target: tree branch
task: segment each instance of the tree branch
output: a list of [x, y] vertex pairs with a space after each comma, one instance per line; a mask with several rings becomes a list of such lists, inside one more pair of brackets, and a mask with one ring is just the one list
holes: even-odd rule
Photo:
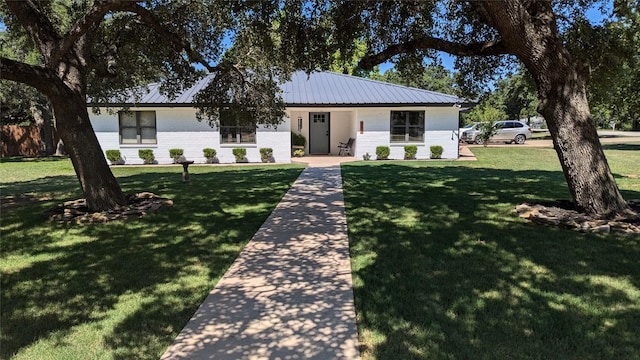
[[88, 31], [93, 30], [98, 27], [106, 14], [110, 11], [118, 8], [119, 4], [116, 2], [100, 2], [102, 3], [94, 4], [85, 14], [82, 18], [78, 20], [70, 30], [62, 37], [61, 41], [57, 42], [55, 47], [52, 51], [51, 57], [53, 61], [58, 61], [76, 44], [78, 40], [82, 38]]
[[49, 62], [51, 53], [56, 43], [60, 40], [60, 36], [55, 29], [53, 25], [49, 20], [37, 7], [32, 0], [24, 1], [5, 1], [10, 12], [15, 16], [17, 20], [24, 28], [37, 45], [46, 62]]
[[18, 82], [33, 87], [45, 95], [55, 87], [51, 85], [60, 81], [51, 70], [39, 66], [31, 65], [21, 62], [9, 59], [5, 57], [0, 57], [0, 79]]
[[371, 70], [373, 67], [382, 63], [397, 55], [414, 52], [417, 50], [430, 50], [430, 49], [442, 51], [457, 56], [479, 56], [502, 55], [509, 54], [501, 41], [496, 41], [477, 43], [463, 44], [432, 37], [421, 37], [403, 43], [391, 45], [382, 51], [378, 53], [365, 56], [359, 63], [358, 66], [366, 70]]
[[210, 72], [216, 72], [221, 69], [216, 66], [211, 66], [202, 56], [199, 52], [195, 51], [187, 40], [175, 33], [167, 30], [166, 25], [161, 23], [161, 21], [151, 12], [136, 3], [125, 2], [117, 9], [129, 11], [138, 15], [141, 21], [156, 31], [156, 33], [164, 39], [171, 43], [175, 50], [179, 52], [184, 50], [191, 61], [201, 64], [204, 67]]

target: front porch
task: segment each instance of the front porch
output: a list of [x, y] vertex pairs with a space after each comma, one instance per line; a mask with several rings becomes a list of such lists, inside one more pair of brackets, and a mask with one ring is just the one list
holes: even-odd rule
[[[375, 157], [377, 146], [387, 146], [391, 149], [389, 159], [404, 159], [404, 146], [411, 145], [417, 147], [416, 159], [430, 159], [430, 146], [437, 145], [444, 147], [442, 158], [449, 159], [457, 159], [459, 155], [458, 150], [458, 139], [456, 134], [458, 121], [458, 109], [454, 107], [436, 107], [402, 106], [390, 107], [382, 106], [380, 107], [294, 107], [288, 108], [289, 131], [303, 136], [306, 140], [304, 151], [305, 155], [340, 155], [340, 143], [346, 143], [351, 138], [355, 139], [350, 154], [357, 159], [361, 159], [365, 156]], [[400, 121], [394, 120], [394, 128], [391, 127], [393, 113], [402, 115], [413, 114], [421, 115], [414, 119], [400, 116]], [[401, 135], [404, 142], [398, 139]]]
[[[289, 117], [291, 120], [291, 131], [305, 137], [306, 141], [304, 151], [306, 155], [329, 155], [336, 156], [340, 154], [339, 144], [347, 142], [349, 138], [356, 138], [356, 124], [357, 110], [317, 108], [308, 108], [306, 109], [293, 109], [289, 111]], [[353, 147], [351, 153], [354, 154], [357, 143]]]

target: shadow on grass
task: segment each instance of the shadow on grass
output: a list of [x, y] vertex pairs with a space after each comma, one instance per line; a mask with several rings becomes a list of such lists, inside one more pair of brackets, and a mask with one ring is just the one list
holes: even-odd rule
[[51, 156], [31, 157], [15, 156], [10, 157], [4, 157], [0, 158], [0, 163], [19, 162], [49, 162], [66, 161], [70, 160], [68, 156]]
[[[119, 180], [125, 192], [150, 191], [173, 199], [175, 206], [143, 218], [102, 224], [68, 226], [43, 222], [41, 213], [50, 203], [30, 204], [3, 214], [3, 258], [10, 260], [3, 266], [2, 285], [2, 342], [1, 357], [5, 358], [41, 340], [68, 344], [72, 340], [63, 340], [79, 327], [96, 327], [98, 345], [106, 348], [117, 359], [158, 358], [188, 320], [205, 296], [280, 200], [300, 172], [300, 168], [214, 170], [206, 168], [194, 171], [191, 183], [181, 183], [180, 171], [160, 169], [140, 174], [140, 170], [130, 169], [120, 173]], [[60, 177], [55, 179], [68, 185], [52, 186], [59, 194], [69, 194], [76, 185], [74, 177]], [[19, 186], [48, 187], [52, 180], [42, 179], [26, 184], [8, 185], [8, 189]], [[66, 200], [57, 196], [57, 202]]]
[[[636, 358], [640, 351], [637, 335], [640, 331], [640, 242], [635, 237], [601, 237], [533, 225], [515, 217], [512, 209], [521, 202], [570, 198], [561, 171], [474, 169], [463, 167], [407, 166], [390, 164], [378, 166], [343, 165], [344, 194], [347, 211], [359, 332], [365, 358], [386, 359], [453, 359], [462, 358], [567, 359], [571, 358], [600, 359]], [[638, 192], [626, 192], [633, 197], [640, 197]]]
[[602, 148], [605, 150], [613, 150], [632, 151], [640, 151], [640, 144], [602, 144]]
[[26, 193], [34, 193], [32, 192], [45, 193], [55, 191], [79, 191], [76, 177], [72, 175], [57, 175], [53, 176], [48, 176], [24, 181], [5, 183], [0, 184], [2, 191], [2, 196], [6, 196], [10, 195], [17, 196]]

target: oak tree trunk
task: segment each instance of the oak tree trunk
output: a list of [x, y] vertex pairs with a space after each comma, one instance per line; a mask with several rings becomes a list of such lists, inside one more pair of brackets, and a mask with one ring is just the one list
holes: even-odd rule
[[605, 156], [590, 114], [586, 93], [586, 83], [580, 80], [576, 70], [557, 68], [549, 71], [554, 72], [556, 76], [536, 76], [539, 82], [546, 82], [539, 87], [540, 91], [539, 96], [540, 102], [539, 111], [545, 118], [570, 191], [578, 210], [590, 214], [609, 216], [624, 213], [630, 209], [620, 193]]
[[47, 96], [55, 114], [58, 133], [71, 160], [89, 209], [95, 211], [109, 210], [126, 204], [127, 200], [116, 179], [110, 170], [89, 119], [86, 103], [86, 95], [88, 74], [95, 69], [95, 60], [91, 55], [94, 37], [103, 18], [109, 11], [111, 5], [120, 6], [127, 2], [97, 2], [91, 5], [85, 16], [70, 27], [67, 34], [61, 36], [45, 13], [40, 11], [34, 2], [18, 1], [9, 1], [5, 3], [12, 19], [22, 26], [42, 55], [42, 66], [36, 66], [5, 58], [0, 63], [0, 78], [20, 82], [35, 88]]
[[59, 89], [50, 98], [57, 120], [57, 126], [58, 134], [64, 143], [66, 151], [70, 157], [89, 209], [96, 211], [108, 210], [126, 204], [126, 198], [107, 163], [94, 131], [90, 122], [85, 100], [82, 96], [66, 88]]
[[550, 2], [500, 1], [483, 1], [473, 3], [480, 14], [493, 27], [497, 30], [506, 49], [523, 63], [534, 79], [538, 88], [539, 104], [538, 110], [545, 118], [570, 191], [577, 209], [587, 214], [610, 217], [630, 212], [630, 208], [620, 193], [605, 156], [592, 120], [587, 99], [586, 88], [589, 75], [589, 70], [587, 66], [578, 62], [566, 48], [559, 34], [554, 13]]

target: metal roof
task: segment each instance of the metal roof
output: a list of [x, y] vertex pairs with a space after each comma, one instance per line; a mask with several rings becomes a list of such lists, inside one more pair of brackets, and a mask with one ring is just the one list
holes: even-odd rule
[[[320, 106], [418, 106], [449, 106], [467, 103], [464, 99], [451, 95], [393, 84], [347, 75], [329, 72], [315, 72], [308, 74], [302, 71], [292, 74], [291, 80], [280, 85], [284, 102], [287, 107]], [[148, 85], [148, 92], [136, 101], [131, 97], [126, 103], [130, 105], [141, 106], [184, 106], [191, 105], [195, 94], [205, 87], [213, 75], [209, 75], [198, 81], [195, 85], [179, 94], [176, 98], [170, 99], [160, 92], [160, 84], [156, 83]]]
[[287, 106], [318, 105], [328, 106], [355, 105], [450, 105], [465, 103], [464, 100], [455, 96], [368, 79], [347, 75], [329, 72], [316, 72], [309, 75], [303, 72], [297, 72], [292, 75], [291, 81], [282, 84], [283, 98]]

